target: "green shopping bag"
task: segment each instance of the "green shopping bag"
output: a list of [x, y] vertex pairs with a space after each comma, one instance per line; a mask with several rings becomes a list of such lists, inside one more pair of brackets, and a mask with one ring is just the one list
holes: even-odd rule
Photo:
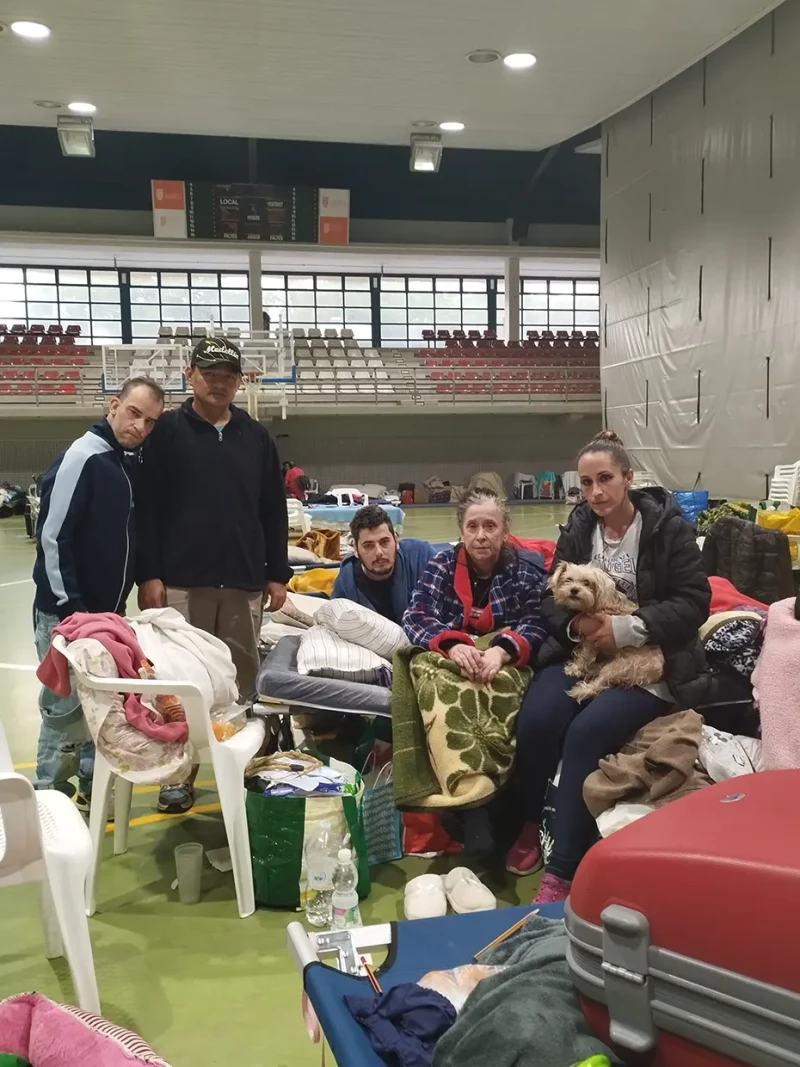
[[327, 794], [296, 797], [280, 797], [266, 796], [250, 791], [246, 791], [246, 810], [251, 851], [256, 902], [266, 906], [299, 909], [305, 906], [307, 891], [307, 875], [305, 861], [305, 844], [319, 829], [319, 825], [324, 819], [330, 822], [332, 831], [343, 839], [349, 832], [351, 839], [348, 844], [358, 865], [359, 879], [357, 888], [360, 900], [369, 896], [371, 884], [361, 809], [363, 786], [360, 776], [350, 764], [331, 759], [328, 764], [357, 786], [356, 795], [335, 796]]

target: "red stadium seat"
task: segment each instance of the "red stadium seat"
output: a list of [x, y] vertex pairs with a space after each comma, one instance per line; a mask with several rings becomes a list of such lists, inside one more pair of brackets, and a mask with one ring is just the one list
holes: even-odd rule
[[62, 326], [59, 324], [49, 324], [47, 331], [48, 336], [57, 338], [63, 335], [64, 331]]
[[81, 336], [82, 330], [80, 326], [75, 324], [71, 324], [67, 326], [66, 335], [74, 338]]
[[11, 329], [11, 333], [18, 336], [23, 336], [27, 333], [27, 329], [25, 325], [17, 323], [13, 325]]

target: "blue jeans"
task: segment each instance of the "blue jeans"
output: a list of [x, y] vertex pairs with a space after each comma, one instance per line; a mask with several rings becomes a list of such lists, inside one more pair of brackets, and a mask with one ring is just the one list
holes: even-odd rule
[[[79, 790], [88, 799], [91, 793], [95, 751], [79, 700], [72, 692], [67, 697], [61, 697], [44, 685], [40, 690], [39, 707], [42, 720], [38, 744], [35, 788], [53, 788], [72, 796], [76, 790], [69, 779], [78, 774]], [[39, 661], [43, 660], [48, 650], [52, 631], [60, 622], [57, 617], [34, 609], [35, 643]]]
[[556, 794], [554, 848], [546, 870], [562, 878], [571, 881], [581, 860], [596, 839], [597, 827], [583, 800], [583, 783], [604, 757], [617, 751], [648, 722], [669, 712], [673, 704], [641, 689], [610, 688], [589, 702], [581, 704], [567, 694], [576, 679], [567, 677], [562, 664], [548, 667], [537, 673], [523, 701], [517, 720], [517, 779], [524, 798], [527, 820], [539, 822], [548, 781], [556, 773], [558, 762], [562, 759], [561, 774]]

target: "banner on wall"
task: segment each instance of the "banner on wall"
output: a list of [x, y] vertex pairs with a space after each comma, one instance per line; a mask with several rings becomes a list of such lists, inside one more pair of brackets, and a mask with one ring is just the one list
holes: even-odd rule
[[187, 223], [185, 183], [181, 181], [153, 180], [151, 186], [153, 213], [154, 235], [160, 238], [170, 238], [185, 239], [187, 235]]
[[347, 244], [349, 240], [349, 191], [260, 184], [153, 181], [154, 234], [158, 237], [178, 237], [208, 240], [226, 240], [293, 243]]

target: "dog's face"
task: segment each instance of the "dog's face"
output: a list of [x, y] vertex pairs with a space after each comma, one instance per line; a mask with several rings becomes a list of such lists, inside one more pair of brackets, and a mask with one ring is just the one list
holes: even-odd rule
[[613, 580], [603, 571], [589, 564], [560, 563], [548, 580], [548, 586], [552, 591], [556, 602], [580, 614], [593, 614], [612, 599], [616, 590]]

